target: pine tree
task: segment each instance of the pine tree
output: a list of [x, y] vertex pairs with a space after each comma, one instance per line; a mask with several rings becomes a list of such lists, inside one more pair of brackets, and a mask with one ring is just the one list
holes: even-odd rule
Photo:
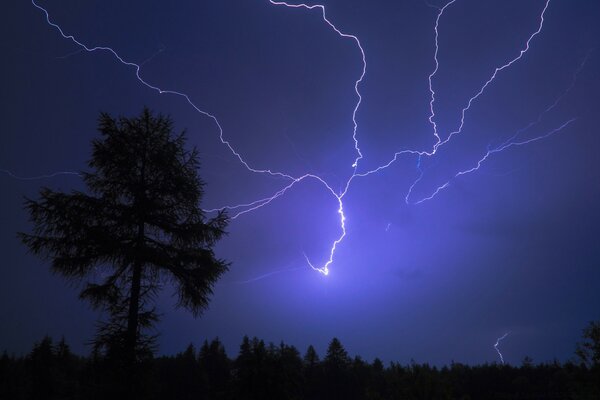
[[304, 363], [307, 368], [314, 368], [319, 362], [319, 357], [316, 351], [312, 345], [309, 345], [306, 352], [304, 356]]
[[325, 364], [332, 368], [337, 368], [342, 369], [347, 367], [350, 363], [350, 359], [346, 351], [339, 340], [337, 338], [333, 338], [328, 347], [326, 356], [324, 360]]
[[25, 205], [33, 223], [33, 233], [19, 233], [25, 245], [34, 253], [49, 259], [54, 272], [84, 287], [79, 297], [90, 300], [92, 305], [106, 311], [111, 317], [108, 323], [100, 326], [98, 340], [107, 342], [133, 366], [139, 354], [139, 347], [144, 341], [143, 330], [152, 326], [157, 319], [153, 304], [154, 296], [166, 281], [172, 282], [178, 298], [177, 305], [189, 309], [197, 316], [207, 307], [214, 283], [227, 270], [228, 264], [214, 255], [213, 246], [224, 234], [227, 218], [224, 212], [207, 221], [200, 207], [204, 185], [198, 175], [199, 160], [196, 150], [185, 150], [185, 133], [173, 134], [173, 120], [144, 109], [140, 116], [132, 118], [114, 118], [104, 112], [99, 119], [100, 139], [94, 140], [89, 172], [81, 173], [88, 192], [74, 191], [67, 193], [42, 188], [39, 200], [26, 199]]
[[328, 347], [326, 356], [323, 361], [324, 373], [324, 388], [325, 397], [329, 399], [347, 399], [352, 398], [352, 381], [350, 375], [350, 368], [351, 360], [341, 343], [337, 338], [333, 338]]

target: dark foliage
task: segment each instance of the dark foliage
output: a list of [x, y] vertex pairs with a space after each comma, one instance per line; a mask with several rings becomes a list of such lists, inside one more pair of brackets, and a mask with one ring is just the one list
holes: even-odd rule
[[576, 353], [580, 360], [589, 367], [600, 367], [600, 321], [591, 321], [583, 332], [583, 341], [578, 344]]
[[93, 150], [89, 166], [92, 172], [81, 173], [88, 192], [74, 191], [66, 194], [43, 187], [39, 200], [26, 199], [25, 206], [33, 223], [33, 233], [19, 233], [21, 240], [32, 252], [49, 260], [54, 272], [83, 287], [80, 296], [109, 316], [109, 320], [99, 324], [95, 341], [96, 349], [112, 366], [116, 375], [126, 370], [131, 373], [137, 363], [143, 363], [151, 357], [154, 337], [146, 332], [159, 318], [153, 306], [154, 296], [167, 281], [175, 287], [178, 306], [190, 309], [196, 316], [207, 307], [214, 283], [227, 270], [228, 264], [214, 255], [212, 247], [225, 233], [227, 218], [224, 212], [207, 221], [200, 206], [204, 186], [198, 175], [199, 163], [196, 150], [186, 151], [184, 134], [174, 135], [170, 118], [154, 115], [146, 108], [138, 118], [116, 118], [102, 113], [98, 121], [101, 138], [93, 141]]
[[[600, 399], [600, 383], [597, 366], [589, 368], [584, 364], [565, 363], [533, 364], [529, 360], [520, 366], [489, 364], [471, 366], [455, 363], [440, 368], [424, 364], [401, 365], [393, 362], [387, 368], [376, 358], [371, 364], [359, 358], [350, 358], [339, 341], [335, 339], [331, 342], [324, 360], [320, 361], [314, 349], [310, 346], [303, 359], [293, 346], [266, 344], [261, 340], [245, 337], [235, 360], [228, 358], [221, 342], [217, 339], [203, 344], [198, 352], [192, 345], [177, 355], [146, 359], [140, 372], [142, 383], [138, 397], [146, 399], [210, 399], [218, 400], [269, 399], [278, 400], [363, 399], [367, 400], [402, 399], [574, 399]], [[16, 358], [4, 353], [0, 359], [0, 399], [97, 399], [120, 398], [111, 378], [113, 373], [110, 361], [96, 353], [86, 358], [73, 355], [63, 340], [55, 345], [50, 338], [43, 338], [26, 357]]]

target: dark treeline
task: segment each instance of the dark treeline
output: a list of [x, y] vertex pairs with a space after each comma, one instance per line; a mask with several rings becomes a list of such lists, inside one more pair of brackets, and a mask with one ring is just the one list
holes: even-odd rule
[[[311, 345], [303, 356], [295, 347], [283, 343], [276, 345], [245, 337], [235, 358], [228, 357], [222, 343], [217, 339], [203, 344], [199, 350], [190, 345], [186, 350], [174, 356], [148, 357], [142, 361], [138, 373], [139, 386], [136, 394], [145, 399], [315, 399], [538, 399], [600, 399], [600, 367], [573, 363], [534, 364], [527, 358], [521, 366], [490, 364], [472, 366], [456, 363], [440, 368], [426, 364], [401, 365], [393, 362], [386, 368], [378, 358], [370, 363], [358, 357], [351, 358], [337, 338], [332, 340], [322, 359]], [[46, 337], [25, 357], [9, 356], [5, 351], [0, 360], [0, 399], [96, 399], [119, 398], [118, 363], [108, 354], [93, 353], [86, 358], [73, 354], [63, 339], [57, 343]]]

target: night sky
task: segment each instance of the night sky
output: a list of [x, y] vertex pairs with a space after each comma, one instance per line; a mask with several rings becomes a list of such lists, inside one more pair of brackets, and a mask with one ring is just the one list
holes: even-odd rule
[[[167, 286], [160, 297], [160, 352], [170, 354], [218, 335], [233, 357], [244, 335], [293, 344], [303, 353], [309, 343], [322, 355], [331, 337], [338, 336], [351, 355], [404, 362], [498, 362], [495, 340], [510, 331], [500, 346], [507, 362], [518, 364], [527, 355], [536, 361], [569, 360], [586, 322], [600, 318], [600, 136], [596, 125], [600, 101], [600, 2], [552, 0], [544, 15], [543, 28], [520, 59], [499, 72], [465, 114], [463, 130], [429, 157], [405, 153], [386, 169], [365, 177], [355, 177], [343, 199], [346, 235], [337, 248], [327, 276], [309, 268], [304, 253], [316, 267], [322, 266], [341, 231], [337, 198], [318, 180], [305, 178], [267, 206], [232, 220], [216, 252], [233, 263], [229, 271], [218, 283], [209, 309], [198, 319], [173, 307], [176, 300]], [[354, 86], [363, 68], [360, 49], [352, 38], [340, 37], [322, 18], [320, 11], [273, 5], [268, 0], [194, 1], [40, 1], [52, 20], [87, 46], [111, 46], [123, 59], [141, 65], [140, 77], [154, 86], [187, 94], [198, 107], [219, 119], [225, 137], [253, 168], [285, 172], [293, 177], [316, 174], [339, 195], [352, 175], [355, 157], [352, 114], [358, 100]], [[202, 207], [210, 209], [267, 198], [291, 183], [288, 179], [249, 172], [220, 140], [214, 120], [197, 112], [181, 97], [155, 92], [136, 79], [135, 69], [121, 64], [107, 51], [86, 52], [48, 25], [44, 13], [27, 0], [9, 0], [4, 6], [1, 41], [0, 236], [0, 348], [22, 355], [44, 335], [64, 336], [76, 351], [87, 354], [98, 314], [77, 298], [78, 290], [50, 272], [48, 263], [27, 253], [15, 233], [31, 229], [22, 196], [36, 197], [41, 185], [60, 190], [84, 189], [78, 176], [71, 174], [48, 175], [85, 170], [100, 111], [134, 117], [146, 106], [171, 116], [201, 153], [201, 174], [207, 185]], [[359, 86], [362, 102], [356, 114], [358, 144], [364, 157], [357, 163], [359, 175], [388, 163], [399, 150], [431, 151], [436, 141], [430, 122], [429, 76], [435, 69], [435, 22], [443, 2], [411, 0], [325, 0], [328, 19], [342, 32], [358, 36], [366, 56], [366, 74]], [[456, 0], [439, 18], [439, 67], [433, 78], [435, 121], [442, 141], [460, 126], [461, 111], [498, 68], [517, 57], [539, 25], [545, 0]], [[474, 168], [489, 150], [542, 137], [546, 138], [491, 154], [476, 172], [455, 177], [458, 172]], [[415, 204], [448, 182], [430, 201]]]

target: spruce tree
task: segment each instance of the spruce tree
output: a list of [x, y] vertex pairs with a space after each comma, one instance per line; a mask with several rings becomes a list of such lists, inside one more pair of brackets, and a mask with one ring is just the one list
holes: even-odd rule
[[103, 112], [99, 119], [100, 138], [92, 141], [92, 154], [89, 164], [90, 171], [80, 173], [87, 190], [65, 193], [47, 188], [42, 189], [38, 200], [26, 199], [25, 206], [33, 223], [32, 233], [19, 233], [22, 241], [32, 252], [48, 259], [54, 272], [83, 287], [80, 296], [111, 315], [109, 322], [100, 326], [97, 340], [111, 346], [132, 365], [138, 359], [140, 345], [144, 344], [143, 329], [151, 327], [157, 319], [153, 304], [155, 293], [167, 283], [172, 283], [177, 297], [177, 304], [197, 315], [207, 307], [214, 283], [228, 269], [228, 263], [214, 255], [213, 246], [225, 233], [227, 217], [223, 212], [208, 221], [200, 207], [204, 185], [198, 174], [199, 163], [197, 149], [186, 150], [184, 133], [174, 134], [172, 119], [156, 114], [145, 108], [139, 116], [131, 118], [115, 118]]

